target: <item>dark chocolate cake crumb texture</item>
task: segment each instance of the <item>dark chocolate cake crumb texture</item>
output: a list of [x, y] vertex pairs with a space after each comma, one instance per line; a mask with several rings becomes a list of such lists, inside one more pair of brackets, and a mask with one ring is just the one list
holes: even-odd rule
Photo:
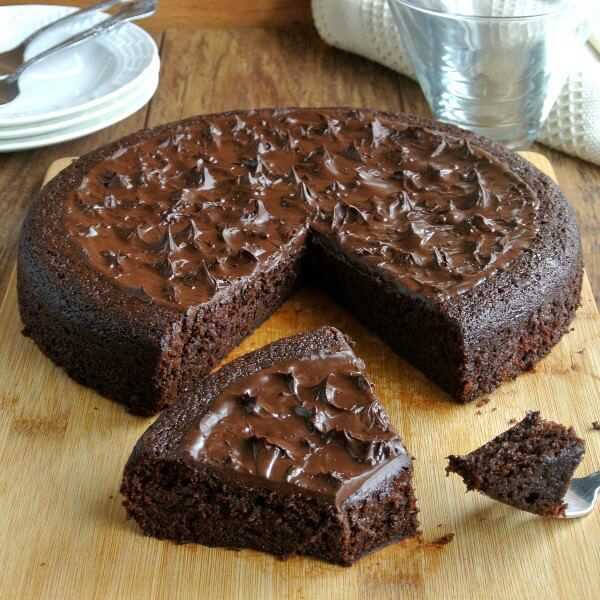
[[469, 490], [477, 490], [499, 501], [525, 511], [548, 516], [563, 516], [565, 508], [564, 497], [574, 472], [583, 457], [584, 443], [571, 428], [540, 418], [539, 412], [529, 412], [523, 420], [481, 447], [464, 456], [449, 456], [446, 471], [456, 473], [462, 477]]
[[217, 546], [258, 548], [284, 557], [293, 554], [309, 554], [346, 565], [374, 549], [417, 533], [416, 509], [411, 481], [412, 459], [392, 426], [364, 373], [364, 367], [340, 332], [329, 327], [324, 329], [283, 340], [227, 365], [205, 382], [197, 393], [165, 412], [139, 441], [125, 470], [122, 489], [127, 509], [146, 533], [183, 542], [193, 541]]
[[433, 541], [432, 544], [433, 546], [442, 547], [450, 543], [454, 540], [456, 534], [452, 533], [448, 533]]

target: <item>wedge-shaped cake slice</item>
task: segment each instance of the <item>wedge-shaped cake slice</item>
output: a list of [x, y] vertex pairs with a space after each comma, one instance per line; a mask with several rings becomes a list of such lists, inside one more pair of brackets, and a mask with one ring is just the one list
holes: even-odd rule
[[411, 458], [364, 375], [364, 364], [356, 357], [344, 335], [330, 326], [278, 341], [229, 363], [159, 417], [138, 442], [126, 466], [122, 487], [126, 509], [146, 534], [182, 542], [198, 542], [206, 545], [258, 549], [283, 557], [298, 554], [314, 556], [347, 566], [371, 551], [419, 532], [413, 487]]
[[494, 499], [525, 511], [548, 516], [562, 516], [566, 507], [564, 498], [574, 472], [583, 457], [585, 443], [574, 433], [573, 429], [541, 418], [539, 412], [528, 412], [523, 420], [481, 447], [464, 456], [449, 456], [446, 471], [456, 473], [462, 477], [469, 490], [477, 490]]

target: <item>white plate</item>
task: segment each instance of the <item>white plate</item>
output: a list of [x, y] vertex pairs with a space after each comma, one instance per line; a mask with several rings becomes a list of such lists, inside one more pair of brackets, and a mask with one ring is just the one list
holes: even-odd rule
[[[13, 102], [0, 107], [0, 127], [21, 126], [60, 118], [89, 110], [102, 104], [108, 103], [140, 86], [148, 77], [149, 70], [155, 69], [159, 63], [158, 52], [153, 39], [139, 27], [130, 23], [53, 57], [25, 71], [20, 80], [21, 93]], [[31, 32], [47, 23], [76, 9], [69, 7], [29, 5], [0, 7], [0, 52], [13, 47]], [[31, 44], [26, 56], [31, 56], [56, 43], [106, 18], [96, 12], [49, 31]]]
[[0, 141], [0, 153], [34, 149], [64, 142], [85, 136], [110, 126], [128, 117], [144, 106], [152, 97], [158, 85], [158, 76], [133, 93], [125, 107], [120, 107], [101, 117], [94, 118], [77, 126], [69, 127], [51, 133], [29, 137], [18, 140], [10, 140]]
[[28, 125], [24, 127], [0, 127], [0, 143], [5, 140], [21, 140], [28, 137], [44, 135], [77, 126], [81, 126], [90, 121], [104, 116], [114, 112], [120, 109], [125, 109], [131, 102], [132, 97], [139, 93], [143, 89], [149, 89], [155, 80], [158, 79], [158, 67], [147, 74], [147, 79], [142, 83], [142, 88], [134, 89], [124, 94], [119, 95], [111, 102], [100, 105], [90, 110], [61, 118]]

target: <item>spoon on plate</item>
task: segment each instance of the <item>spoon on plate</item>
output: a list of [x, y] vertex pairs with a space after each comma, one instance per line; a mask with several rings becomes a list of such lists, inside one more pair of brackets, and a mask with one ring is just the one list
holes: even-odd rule
[[15, 47], [4, 52], [0, 52], [0, 75], [5, 75], [17, 69], [24, 61], [24, 54], [28, 45], [41, 35], [56, 26], [73, 20], [83, 15], [98, 11], [107, 10], [125, 2], [129, 2], [132, 0], [99, 0], [79, 10], [70, 13], [60, 18], [49, 23], [33, 32]]
[[155, 13], [157, 9], [157, 0], [139, 0], [135, 2], [129, 2], [113, 15], [105, 20], [67, 39], [24, 62], [4, 79], [0, 79], [0, 105], [7, 104], [16, 98], [20, 92], [18, 82], [20, 76], [26, 69], [58, 53], [94, 38], [124, 23], [131, 21], [148, 17]]

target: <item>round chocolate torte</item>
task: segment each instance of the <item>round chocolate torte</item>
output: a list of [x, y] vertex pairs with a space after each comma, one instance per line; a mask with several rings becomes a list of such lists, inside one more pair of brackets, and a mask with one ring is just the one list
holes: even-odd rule
[[401, 355], [459, 401], [468, 401], [512, 378], [544, 356], [566, 331], [579, 303], [582, 275], [582, 253], [576, 217], [557, 185], [527, 161], [498, 144], [448, 125], [403, 114], [341, 108], [307, 109], [294, 108], [223, 113], [197, 117], [131, 135], [79, 158], [41, 190], [29, 211], [21, 233], [18, 264], [19, 307], [26, 332], [50, 358], [76, 379], [139, 414], [150, 415], [168, 404], [260, 325], [304, 281], [313, 281], [375, 331]]

